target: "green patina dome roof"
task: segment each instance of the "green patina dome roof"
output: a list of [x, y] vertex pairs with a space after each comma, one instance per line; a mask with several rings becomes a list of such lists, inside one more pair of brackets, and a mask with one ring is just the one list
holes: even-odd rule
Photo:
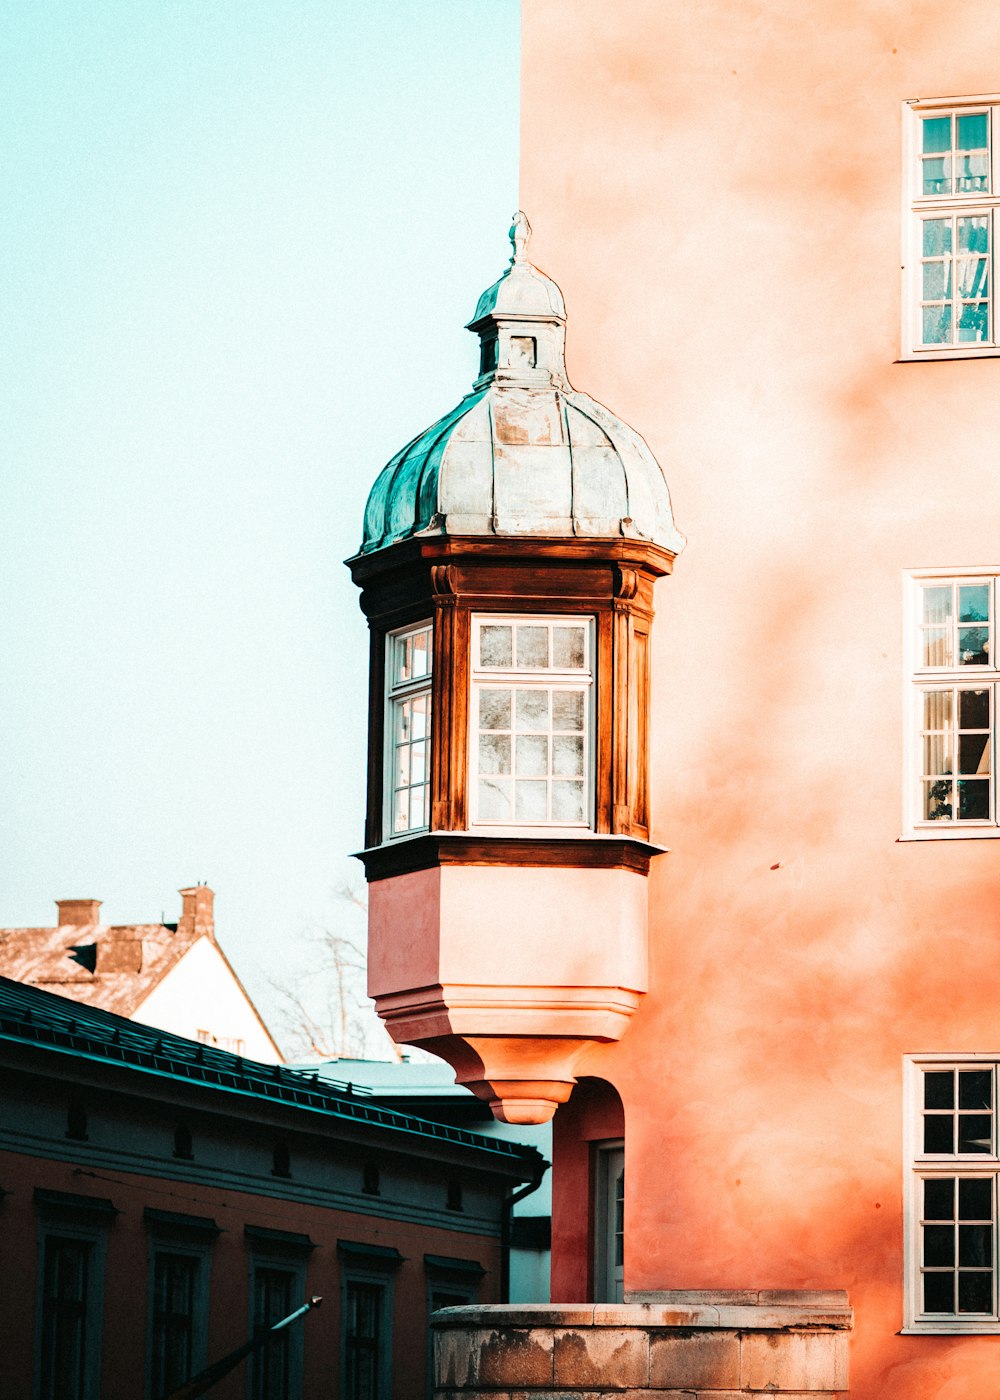
[[685, 542], [673, 523], [668, 488], [662, 471], [642, 437], [602, 405], [571, 387], [564, 372], [565, 308], [559, 287], [525, 259], [524, 249], [530, 230], [522, 213], [510, 231], [515, 253], [505, 274], [480, 298], [471, 326], [483, 341], [483, 371], [468, 396], [394, 456], [376, 480], [366, 505], [362, 553], [372, 552], [417, 534], [561, 537], [628, 537], [648, 540], [676, 553]]

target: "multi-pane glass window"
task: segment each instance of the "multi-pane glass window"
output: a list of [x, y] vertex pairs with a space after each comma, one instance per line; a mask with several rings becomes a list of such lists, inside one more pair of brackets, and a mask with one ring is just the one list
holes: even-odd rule
[[392, 837], [428, 829], [430, 817], [430, 757], [432, 626], [426, 623], [389, 636], [387, 654], [386, 831]]
[[1000, 189], [995, 174], [994, 105], [972, 102], [951, 107], [934, 104], [912, 104], [910, 178], [911, 190], [910, 265], [914, 278], [911, 288], [912, 312], [909, 350], [996, 349], [997, 341], [992, 285], [996, 211]]
[[998, 669], [994, 634], [996, 581], [994, 577], [975, 576], [964, 578], [929, 577], [915, 580], [914, 701], [919, 773], [915, 818], [916, 826], [931, 824], [940, 827], [996, 826], [997, 816], [993, 772]]
[[913, 1157], [909, 1190], [911, 1223], [908, 1321], [940, 1327], [975, 1327], [999, 1322], [997, 1290], [997, 1175], [1000, 1170], [996, 1122], [996, 1063], [970, 1057], [957, 1063], [925, 1063], [913, 1065]]
[[39, 1397], [43, 1400], [83, 1400], [87, 1394], [88, 1296], [93, 1248], [91, 1243], [78, 1239], [49, 1236], [45, 1239], [42, 1262], [43, 1284], [41, 1304]]
[[382, 1316], [385, 1304], [385, 1285], [358, 1280], [349, 1280], [346, 1285], [344, 1304], [344, 1362], [345, 1400], [380, 1400], [382, 1392]]
[[471, 700], [472, 749], [471, 800], [473, 824], [588, 828], [592, 823], [591, 769], [593, 665], [593, 620], [585, 617], [516, 617], [480, 616], [474, 619]]
[[154, 1396], [167, 1395], [191, 1377], [193, 1370], [193, 1339], [197, 1281], [201, 1261], [197, 1256], [158, 1251], [155, 1256], [153, 1266], [152, 1328], [150, 1353], [151, 1389]]
[[[250, 1370], [250, 1392], [254, 1400], [290, 1400], [290, 1331], [286, 1329], [272, 1335], [262, 1350], [252, 1356]], [[296, 1279], [295, 1270], [256, 1265], [253, 1271], [254, 1305], [254, 1329], [266, 1328], [290, 1315], [300, 1298], [293, 1302], [293, 1290]]]

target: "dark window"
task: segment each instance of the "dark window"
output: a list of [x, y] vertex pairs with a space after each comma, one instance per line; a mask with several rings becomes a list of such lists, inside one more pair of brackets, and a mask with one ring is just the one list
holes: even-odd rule
[[82, 1400], [85, 1395], [86, 1321], [88, 1279], [92, 1246], [87, 1242], [50, 1236], [44, 1244], [41, 1338], [40, 1400]]
[[199, 1259], [189, 1255], [158, 1252], [154, 1257], [151, 1356], [151, 1387], [154, 1397], [165, 1395], [186, 1381], [191, 1376], [195, 1304]]
[[369, 1162], [364, 1164], [363, 1171], [363, 1192], [367, 1194], [380, 1195], [380, 1172], [377, 1165]]
[[67, 1114], [67, 1126], [65, 1136], [70, 1139], [80, 1140], [84, 1141], [88, 1140], [87, 1121], [87, 1114], [85, 1106], [81, 1100], [74, 1098], [69, 1102]]
[[[254, 1400], [287, 1400], [290, 1394], [289, 1381], [290, 1370], [289, 1329], [284, 1329], [272, 1337], [263, 1349], [252, 1356], [250, 1393]], [[257, 1266], [254, 1270], [254, 1329], [266, 1328], [288, 1316], [293, 1310], [292, 1294], [295, 1275], [291, 1270], [268, 1266]]]
[[280, 1142], [274, 1145], [273, 1154], [273, 1161], [271, 1174], [276, 1177], [291, 1178], [290, 1155], [289, 1148], [285, 1142]]
[[174, 1134], [174, 1145], [173, 1154], [175, 1158], [183, 1160], [193, 1160], [193, 1148], [192, 1135], [188, 1125], [181, 1124], [176, 1127]]
[[471, 1302], [468, 1291], [458, 1292], [450, 1292], [446, 1290], [434, 1290], [430, 1296], [429, 1309], [432, 1313], [440, 1309], [454, 1307], [466, 1306]]
[[496, 369], [498, 361], [498, 343], [496, 337], [482, 339], [481, 347], [480, 375], [486, 374]]
[[452, 1179], [447, 1183], [446, 1206], [447, 1210], [460, 1211], [464, 1210], [463, 1203], [463, 1196], [462, 1185], [459, 1181]]
[[345, 1308], [345, 1400], [380, 1400], [380, 1368], [381, 1318], [385, 1288], [380, 1284], [349, 1280], [346, 1287]]

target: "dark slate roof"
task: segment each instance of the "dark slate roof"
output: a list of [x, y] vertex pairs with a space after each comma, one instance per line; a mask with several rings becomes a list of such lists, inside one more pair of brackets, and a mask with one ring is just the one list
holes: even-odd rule
[[319, 1076], [317, 1072], [258, 1062], [151, 1028], [102, 1010], [0, 976], [0, 1047], [29, 1046], [60, 1056], [124, 1066], [137, 1073], [199, 1085], [252, 1100], [288, 1105], [305, 1111], [399, 1135], [401, 1148], [407, 1138], [427, 1139], [477, 1150], [497, 1163], [520, 1164], [521, 1180], [532, 1176], [543, 1160], [536, 1149], [431, 1122], [386, 1107], [370, 1099], [370, 1089]]

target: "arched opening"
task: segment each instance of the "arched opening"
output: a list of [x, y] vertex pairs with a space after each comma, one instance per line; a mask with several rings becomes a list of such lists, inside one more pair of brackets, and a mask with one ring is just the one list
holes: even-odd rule
[[559, 1108], [553, 1121], [552, 1302], [621, 1301], [624, 1285], [625, 1221], [624, 1173], [625, 1117], [621, 1098], [612, 1084], [596, 1078], [581, 1078], [568, 1102]]

